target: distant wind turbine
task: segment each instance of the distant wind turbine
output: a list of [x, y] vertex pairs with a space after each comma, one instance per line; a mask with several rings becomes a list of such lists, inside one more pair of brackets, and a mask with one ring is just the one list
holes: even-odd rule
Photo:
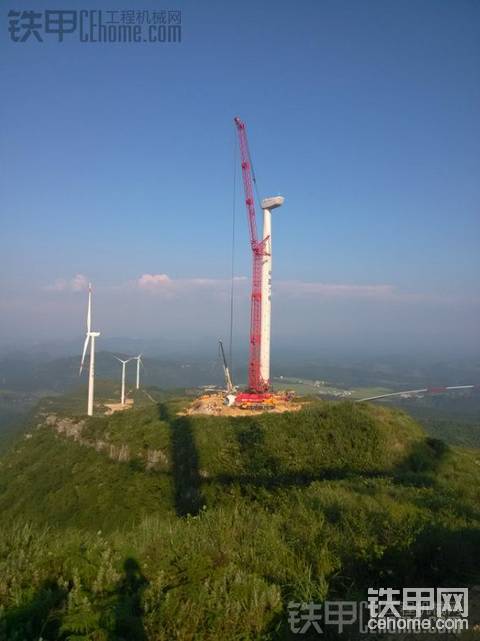
[[95, 339], [100, 336], [100, 332], [95, 332], [91, 330], [92, 309], [92, 286], [89, 282], [87, 317], [87, 328], [85, 341], [82, 356], [79, 372], [80, 376], [82, 373], [89, 342], [90, 340], [90, 357], [89, 370], [88, 391], [87, 414], [92, 417], [93, 413], [94, 391], [95, 365]]
[[136, 372], [136, 389], [138, 390], [140, 387], [140, 368], [141, 364], [143, 367], [142, 357], [142, 353], [137, 356], [133, 359], [137, 361]]
[[132, 360], [134, 359], [132, 358], [131, 358], [124, 360], [121, 359], [116, 356], [113, 357], [121, 363], [122, 363], [122, 369], [121, 390], [121, 406], [125, 405], [125, 382], [126, 368], [126, 364]]

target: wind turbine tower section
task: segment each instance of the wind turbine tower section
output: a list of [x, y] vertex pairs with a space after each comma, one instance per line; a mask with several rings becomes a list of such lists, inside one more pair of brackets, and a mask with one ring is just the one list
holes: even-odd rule
[[93, 416], [94, 400], [95, 365], [95, 339], [100, 336], [100, 332], [92, 331], [92, 286], [89, 282], [87, 315], [87, 328], [85, 341], [80, 366], [79, 375], [81, 375], [84, 365], [86, 355], [89, 344], [90, 344], [90, 353], [89, 370], [88, 389], [87, 412], [89, 416]]
[[272, 252], [271, 229], [271, 214], [272, 210], [281, 206], [284, 202], [284, 198], [280, 196], [263, 199], [261, 205], [263, 212], [263, 233], [264, 251], [262, 265], [261, 302], [261, 338], [260, 361], [260, 375], [262, 380], [269, 383], [270, 379], [270, 354], [271, 332], [271, 301], [272, 279]]

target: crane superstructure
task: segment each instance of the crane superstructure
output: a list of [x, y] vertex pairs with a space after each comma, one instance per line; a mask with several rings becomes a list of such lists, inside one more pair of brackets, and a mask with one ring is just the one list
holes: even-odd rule
[[246, 392], [237, 396], [237, 404], [259, 404], [271, 398], [269, 376], [270, 344], [270, 300], [271, 278], [271, 210], [282, 205], [285, 200], [281, 196], [264, 199], [261, 204], [264, 214], [264, 231], [262, 239], [258, 238], [253, 187], [254, 177], [245, 125], [238, 116], [234, 120], [238, 135], [242, 173], [252, 256], [252, 279], [251, 298], [250, 343], [248, 373], [248, 387]]
[[248, 372], [248, 392], [254, 394], [263, 394], [268, 392], [269, 384], [261, 378], [260, 369], [261, 335], [261, 304], [262, 264], [265, 251], [265, 239], [258, 240], [252, 176], [251, 163], [245, 124], [237, 116], [234, 120], [238, 132], [241, 162], [242, 176], [244, 188], [250, 237], [250, 244], [252, 252], [252, 274], [249, 359]]

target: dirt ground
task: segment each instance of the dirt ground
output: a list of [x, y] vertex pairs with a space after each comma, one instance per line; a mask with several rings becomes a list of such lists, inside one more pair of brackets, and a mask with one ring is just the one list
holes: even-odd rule
[[118, 411], [123, 411], [132, 407], [133, 405], [133, 399], [126, 399], [125, 406], [120, 403], [105, 403], [105, 406], [107, 409], [105, 413], [106, 415], [110, 415]]
[[198, 414], [224, 416], [250, 416], [263, 413], [267, 411], [273, 413], [282, 413], [288, 411], [297, 411], [301, 409], [303, 404], [298, 402], [286, 401], [283, 394], [278, 394], [274, 396], [275, 401], [271, 408], [265, 409], [243, 409], [234, 406], [230, 407], [224, 404], [224, 393], [216, 393], [202, 396], [194, 400], [186, 410], [179, 415], [194, 415]]

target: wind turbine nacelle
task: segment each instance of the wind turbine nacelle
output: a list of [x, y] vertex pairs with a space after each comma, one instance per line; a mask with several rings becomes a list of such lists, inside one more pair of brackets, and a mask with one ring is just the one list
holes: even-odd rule
[[284, 202], [284, 197], [280, 196], [276, 196], [278, 197], [270, 197], [266, 198], [261, 201], [261, 208], [264, 209], [272, 210], [272, 209], [280, 207]]

